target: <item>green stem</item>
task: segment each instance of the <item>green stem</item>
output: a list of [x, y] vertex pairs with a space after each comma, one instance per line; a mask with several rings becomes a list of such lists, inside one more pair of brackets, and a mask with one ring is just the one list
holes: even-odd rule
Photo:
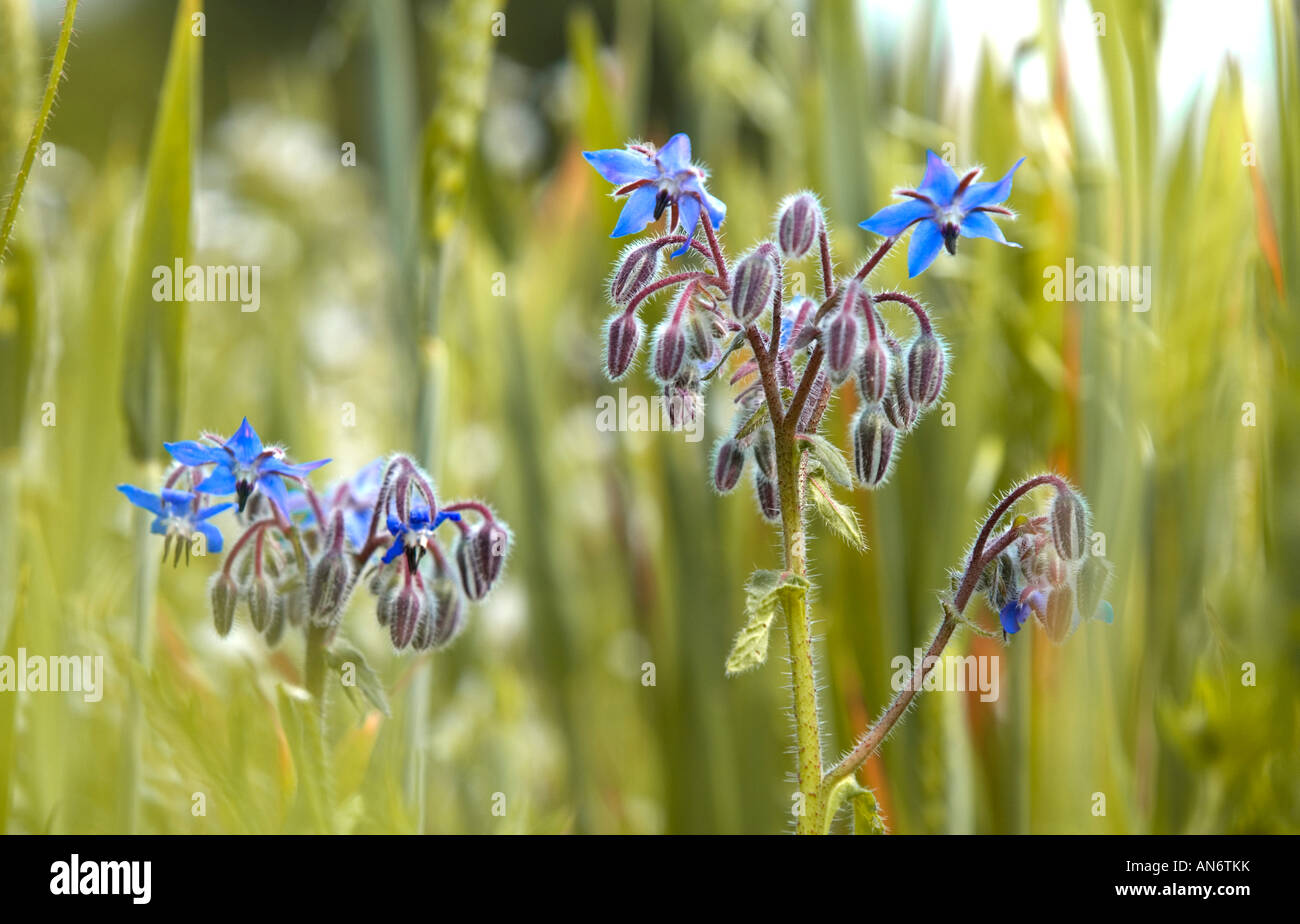
[[325, 688], [324, 687], [328, 629], [309, 625], [306, 632], [306, 645], [304, 671], [306, 688], [317, 705], [318, 713], [323, 726], [325, 720], [326, 708]]
[[[133, 543], [136, 572], [135, 599], [135, 618], [133, 630], [133, 656], [146, 675], [151, 667], [153, 609], [159, 562], [155, 538], [150, 530], [151, 518], [146, 511], [138, 510], [135, 517]], [[129, 698], [124, 739], [124, 770], [123, 833], [134, 834], [138, 825], [143, 713], [141, 695], [137, 686], [133, 684]], [[158, 480], [158, 465], [148, 461], [142, 466], [141, 483], [152, 484]]]
[[47, 124], [51, 114], [57, 89], [62, 78], [65, 60], [72, 32], [77, 0], [67, 0], [59, 38], [41, 106], [29, 139], [0, 228], [0, 264], [3, 261], [15, 223], [20, 202]]

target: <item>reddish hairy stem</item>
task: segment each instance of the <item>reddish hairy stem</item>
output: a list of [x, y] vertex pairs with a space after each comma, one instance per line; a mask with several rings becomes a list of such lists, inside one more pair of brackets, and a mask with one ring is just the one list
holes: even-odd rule
[[681, 283], [696, 280], [718, 282], [718, 277], [702, 271], [687, 271], [680, 273], [674, 274], [651, 283], [637, 292], [628, 303], [625, 313], [633, 313], [640, 303], [653, 293], [664, 288]]
[[927, 334], [931, 332], [931, 321], [928, 314], [918, 301], [910, 296], [900, 292], [889, 291], [876, 294], [872, 297], [876, 301], [887, 301], [899, 303], [908, 307], [915, 315], [922, 332]]

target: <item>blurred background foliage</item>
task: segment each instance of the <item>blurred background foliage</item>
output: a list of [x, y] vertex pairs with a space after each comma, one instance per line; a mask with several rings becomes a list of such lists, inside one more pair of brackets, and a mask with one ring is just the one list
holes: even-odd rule
[[[727, 424], [728, 396], [715, 386], [703, 443], [671, 433], [599, 433], [600, 336], [616, 206], [578, 152], [686, 130], [730, 209], [724, 231], [734, 253], [766, 233], [779, 197], [808, 186], [824, 196], [838, 265], [849, 269], [871, 242], [855, 225], [919, 176], [927, 146], [999, 174], [1017, 158], [1015, 251], [977, 240], [909, 286], [898, 258], [876, 280], [923, 295], [953, 350], [953, 428], [932, 418], [911, 437], [888, 487], [852, 495], [872, 547], [863, 557], [823, 534], [812, 543], [828, 754], [845, 745], [889, 699], [890, 660], [924, 643], [939, 615], [934, 600], [995, 492], [1047, 465], [1070, 475], [1088, 494], [1115, 573], [1113, 625], [1090, 624], [1059, 649], [1031, 631], [1002, 653], [999, 700], [949, 692], [926, 695], [864, 773], [894, 832], [1297, 832], [1300, 823], [1300, 373], [1300, 87], [1295, 4], [1274, 0], [1214, 11], [1153, 2], [1029, 3], [1022, 41], [970, 34], [952, 18], [1006, 19], [998, 4], [860, 4], [847, 0], [716, 0], [220, 2], [207, 11], [188, 263], [260, 265], [261, 304], [148, 305], [186, 313], [179, 437], [234, 430], [243, 415], [302, 459], [334, 456], [321, 484], [391, 450], [418, 448], [444, 495], [488, 498], [517, 533], [507, 577], [450, 653], [396, 657], [360, 595], [342, 630], [379, 672], [395, 707], [391, 719], [339, 696], [323, 741], [313, 741], [299, 701], [300, 637], [269, 652], [241, 618], [229, 640], [216, 638], [203, 590], [213, 559], [159, 575], [151, 658], [134, 655], [131, 515], [113, 485], [154, 477], [157, 461], [133, 461], [121, 401], [124, 314], [143, 294], [123, 290], [176, 5], [155, 0], [83, 8], [51, 128], [58, 162], [36, 167], [1, 278], [0, 637], [8, 654], [104, 654], [107, 690], [98, 704], [72, 694], [0, 694], [0, 831], [105, 833], [123, 829], [125, 728], [135, 687], [143, 712], [139, 831], [153, 832], [773, 832], [789, 829], [791, 765], [783, 636], [765, 669], [728, 682], [722, 672], [749, 572], [777, 561], [776, 537], [743, 493], [720, 499], [709, 490], [707, 448]], [[7, 186], [29, 132], [62, 4], [0, 0], [0, 152]], [[1255, 17], [1266, 39], [1248, 62], [1215, 54], [1187, 106], [1163, 105], [1158, 64], [1177, 16], [1213, 34], [1218, 16]], [[1152, 267], [1151, 307], [1044, 301], [1044, 267], [1076, 263]], [[843, 445], [854, 399], [846, 390], [828, 417], [828, 433]], [[960, 632], [950, 653], [998, 654], [997, 644]], [[409, 757], [421, 748], [428, 763], [413, 793]], [[623, 386], [649, 396], [653, 385], [635, 374]]]

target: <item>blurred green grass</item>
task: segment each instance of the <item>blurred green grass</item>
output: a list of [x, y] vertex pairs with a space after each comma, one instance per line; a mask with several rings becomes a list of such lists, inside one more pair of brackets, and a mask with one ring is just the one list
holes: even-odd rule
[[[118, 831], [124, 783], [120, 761], [133, 681], [145, 716], [140, 830], [163, 833], [313, 831], [552, 832], [774, 832], [788, 827], [792, 765], [783, 661], [728, 682], [721, 666], [740, 618], [744, 577], [776, 560], [776, 538], [741, 494], [719, 499], [708, 488], [707, 447], [726, 422], [726, 394], [713, 390], [707, 440], [596, 431], [595, 398], [617, 390], [601, 377], [599, 335], [615, 208], [577, 152], [687, 130], [729, 209], [725, 235], [734, 251], [766, 233], [779, 197], [806, 186], [823, 194], [841, 267], [859, 259], [869, 242], [855, 224], [918, 176], [926, 146], [999, 170], [1021, 156], [1012, 251], [979, 242], [908, 287], [901, 259], [886, 264], [882, 279], [925, 297], [953, 350], [954, 428], [931, 421], [911, 437], [887, 489], [852, 495], [872, 548], [861, 557], [826, 535], [813, 542], [828, 745], [844, 747], [889, 698], [890, 659], [922, 643], [938, 615], [933, 601], [995, 491], [1049, 464], [1084, 487], [1116, 571], [1113, 626], [1090, 625], [1060, 649], [1028, 636], [1002, 654], [1001, 697], [926, 695], [865, 771], [895, 832], [1294, 832], [1300, 829], [1300, 574], [1299, 428], [1300, 92], [1294, 7], [1272, 2], [1269, 110], [1250, 122], [1239, 67], [1226, 61], [1167, 144], [1160, 140], [1157, 63], [1166, 6], [1095, 2], [1109, 29], [1097, 39], [1108, 125], [1086, 123], [1057, 4], [1042, 3], [1040, 35], [1017, 49], [985, 47], [974, 83], [955, 88], [942, 3], [914, 3], [897, 42], [878, 40], [849, 0], [816, 3], [799, 38], [784, 4], [733, 0], [510, 5], [477, 124], [448, 128], [479, 140], [461, 152], [455, 222], [433, 245], [422, 129], [462, 83], [439, 67], [456, 36], [441, 3], [340, 1], [284, 13], [246, 2], [208, 11], [191, 263], [262, 265], [262, 310], [189, 305], [181, 432], [232, 430], [244, 414], [302, 458], [335, 457], [329, 477], [422, 439], [442, 493], [489, 498], [517, 532], [506, 582], [449, 654], [395, 657], [360, 597], [344, 623], [393, 694], [391, 720], [337, 700], [324, 741], [315, 742], [296, 697], [300, 639], [269, 653], [251, 633], [217, 639], [205, 606], [206, 561], [160, 575], [151, 668], [134, 656], [131, 520], [112, 485], [137, 478], [121, 410], [123, 287], [174, 6], [151, 2], [83, 20], [49, 135], [59, 164], [35, 173], [4, 275], [0, 343], [12, 347], [23, 297], [16, 266], [32, 266], [34, 367], [3, 398], [21, 397], [25, 429], [1, 459], [0, 606], [6, 651], [105, 654], [108, 690], [96, 705], [69, 694], [0, 694], [0, 831]], [[1075, 262], [1152, 266], [1151, 311], [1115, 304], [1044, 302], [1042, 269]], [[1041, 59], [1049, 80], [1045, 100], [1024, 93], [1017, 66]], [[41, 16], [21, 59], [39, 68], [54, 18]], [[422, 360], [437, 364], [436, 424], [419, 397]], [[458, 3], [465, 43], [482, 36], [481, 4]], [[845, 396], [828, 415], [828, 433], [842, 443], [851, 409]], [[428, 760], [419, 801], [405, 782], [415, 748]], [[6, 166], [26, 136], [1, 118]], [[957, 652], [996, 653], [994, 644], [959, 633]], [[433, 271], [441, 282], [435, 326], [425, 310]], [[20, 101], [37, 92], [44, 75], [22, 72]], [[341, 167], [340, 145], [355, 142], [359, 167]], [[1257, 665], [1257, 686], [1241, 685], [1243, 661]], [[1107, 815], [1093, 817], [1093, 793], [1106, 793]]]

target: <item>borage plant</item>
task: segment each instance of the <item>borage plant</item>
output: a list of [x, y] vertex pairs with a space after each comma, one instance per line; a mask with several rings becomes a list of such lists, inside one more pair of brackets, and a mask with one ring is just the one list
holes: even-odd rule
[[[375, 460], [352, 477], [317, 493], [306, 476], [331, 460], [292, 464], [279, 446], [264, 446], [246, 418], [229, 440], [205, 432], [200, 440], [164, 444], [175, 461], [157, 494], [128, 484], [117, 487], [134, 504], [153, 514], [152, 532], [163, 536], [163, 556], [177, 564], [195, 548], [202, 553], [221, 553], [224, 542], [212, 518], [231, 509], [241, 530], [210, 584], [209, 595], [216, 630], [224, 638], [232, 629], [237, 607], [242, 604], [252, 626], [271, 647], [277, 645], [288, 627], [302, 629], [306, 638], [305, 685], [323, 711], [326, 666], [347, 605], [357, 585], [364, 581], [375, 598], [378, 623], [387, 628], [395, 649], [439, 649], [449, 645], [466, 625], [467, 603], [482, 600], [500, 576], [511, 533], [486, 505], [472, 500], [440, 505], [430, 477], [405, 454]], [[454, 548], [447, 549], [436, 534], [445, 523], [455, 530]], [[212, 498], [232, 495], [235, 502], [211, 503]], [[385, 709], [375, 690], [362, 687]]]
[[[927, 309], [909, 293], [871, 290], [869, 275], [909, 229], [908, 269], [912, 278], [925, 270], [944, 249], [955, 255], [959, 239], [981, 237], [1008, 244], [993, 216], [1015, 217], [1005, 206], [1017, 165], [997, 182], [977, 182], [979, 169], [958, 176], [932, 151], [920, 187], [898, 191], [905, 201], [885, 208], [860, 225], [885, 238], [854, 274], [836, 278], [825, 214], [816, 196], [803, 191], [780, 205], [771, 237], [731, 262], [716, 232], [727, 209], [705, 190], [706, 173], [691, 161], [689, 138], [679, 133], [658, 149], [644, 142], [583, 155], [626, 202], [611, 237], [639, 233], [667, 214], [667, 228], [624, 249], [613, 272], [609, 293], [616, 310], [605, 324], [606, 372], [615, 381], [629, 374], [645, 335], [640, 312], [654, 293], [671, 289], [675, 298], [652, 337], [650, 370], [664, 391], [671, 422], [680, 427], [701, 412], [704, 388], [724, 369], [730, 372], [736, 410], [730, 432], [715, 447], [712, 470], [717, 491], [731, 492], [749, 463], [760, 513], [782, 529], [783, 569], [755, 571], [747, 585], [746, 621], [725, 664], [729, 676], [765, 663], [772, 622], [780, 609], [785, 613], [790, 654], [797, 758], [797, 832], [827, 832], [838, 809], [852, 799], [878, 822], [872, 795], [857, 783], [855, 771], [873, 754], [906, 710], [959, 624], [996, 636], [964, 615], [972, 597], [981, 592], [999, 617], [1004, 643], [1033, 615], [1052, 641], [1061, 642], [1085, 619], [1110, 611], [1100, 600], [1109, 574], [1105, 560], [1089, 556], [1090, 512], [1082, 496], [1057, 474], [1037, 475], [1016, 486], [994, 506], [939, 600], [941, 622], [911, 680], [843, 758], [828, 768], [824, 762], [818, 708], [816, 654], [810, 623], [805, 511], [811, 506], [834, 532], [863, 551], [866, 547], [854, 511], [835, 498], [832, 486], [878, 488], [886, 482], [904, 437], [939, 400], [951, 361]], [[861, 405], [851, 427], [853, 467], [820, 429], [830, 400], [849, 378], [856, 386]], [[819, 260], [821, 298], [785, 297], [786, 263], [813, 255]], [[1007, 519], [1023, 497], [1041, 485], [1055, 492], [1045, 512]], [[881, 312], [891, 305], [913, 318], [911, 337], [895, 331]], [[696, 265], [665, 274], [663, 254], [671, 247], [673, 258], [691, 252]]]

